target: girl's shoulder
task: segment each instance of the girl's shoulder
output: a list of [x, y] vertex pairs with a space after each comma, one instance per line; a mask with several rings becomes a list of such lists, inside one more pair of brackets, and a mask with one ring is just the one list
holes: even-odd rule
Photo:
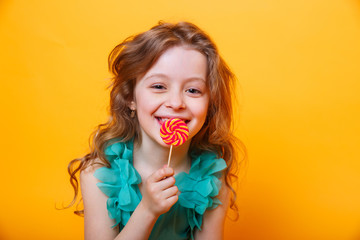
[[105, 182], [112, 178], [113, 180], [113, 176], [118, 176], [120, 168], [128, 168], [128, 165], [132, 163], [133, 149], [133, 145], [132, 141], [124, 142], [120, 139], [116, 138], [110, 140], [105, 144], [104, 153], [104, 160], [99, 158], [93, 159], [89, 165], [81, 171], [80, 178], [81, 181], [81, 176], [85, 177], [91, 175], [89, 178], [95, 177], [99, 182]]
[[[85, 168], [81, 170], [80, 175], [80, 182], [82, 189], [83, 187], [83, 185], [88, 183], [96, 183], [99, 181], [94, 177], [94, 173], [99, 169], [103, 168], [105, 165], [99, 158], [95, 158], [97, 159], [92, 160], [90, 164], [85, 167]], [[95, 184], [91, 184], [93, 185]]]
[[96, 170], [105, 166], [107, 166], [98, 158], [96, 158], [90, 161], [92, 162], [90, 163], [85, 167], [82, 169], [80, 175], [83, 174], [81, 175], [93, 174]]

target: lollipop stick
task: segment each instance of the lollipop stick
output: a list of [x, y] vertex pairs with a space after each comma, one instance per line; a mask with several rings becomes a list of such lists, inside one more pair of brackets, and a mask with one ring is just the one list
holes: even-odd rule
[[170, 162], [171, 156], [173, 145], [171, 145], [168, 159], [168, 168], [170, 166]]

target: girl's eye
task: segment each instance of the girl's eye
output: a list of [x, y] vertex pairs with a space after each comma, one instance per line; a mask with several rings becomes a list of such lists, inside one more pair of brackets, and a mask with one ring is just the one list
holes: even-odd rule
[[185, 91], [188, 92], [192, 94], [201, 94], [201, 90], [200, 92], [199, 90], [194, 88], [191, 88]]
[[166, 88], [162, 85], [160, 84], [155, 84], [150, 87], [157, 90], [162, 90]]

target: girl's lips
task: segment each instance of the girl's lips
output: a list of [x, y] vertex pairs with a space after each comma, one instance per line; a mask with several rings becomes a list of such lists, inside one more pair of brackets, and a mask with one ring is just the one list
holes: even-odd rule
[[[166, 121], [169, 119], [173, 118], [177, 118], [178, 117], [173, 117], [169, 118], [165, 117], [156, 117], [157, 120], [160, 124], [161, 125]], [[185, 120], [187, 119], [178, 118], [182, 120], [187, 124], [191, 121], [189, 120]]]

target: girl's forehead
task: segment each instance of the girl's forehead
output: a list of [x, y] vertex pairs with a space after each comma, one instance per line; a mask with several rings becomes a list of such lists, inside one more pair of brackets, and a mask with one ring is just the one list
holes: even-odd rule
[[162, 53], [155, 63], [152, 66], [141, 78], [146, 78], [152, 75], [165, 75], [169, 77], [185, 77], [187, 78], [192, 77], [201, 78], [206, 80], [207, 70], [207, 60], [204, 54], [192, 48], [181, 46], [176, 46], [166, 50], [164, 53]]

